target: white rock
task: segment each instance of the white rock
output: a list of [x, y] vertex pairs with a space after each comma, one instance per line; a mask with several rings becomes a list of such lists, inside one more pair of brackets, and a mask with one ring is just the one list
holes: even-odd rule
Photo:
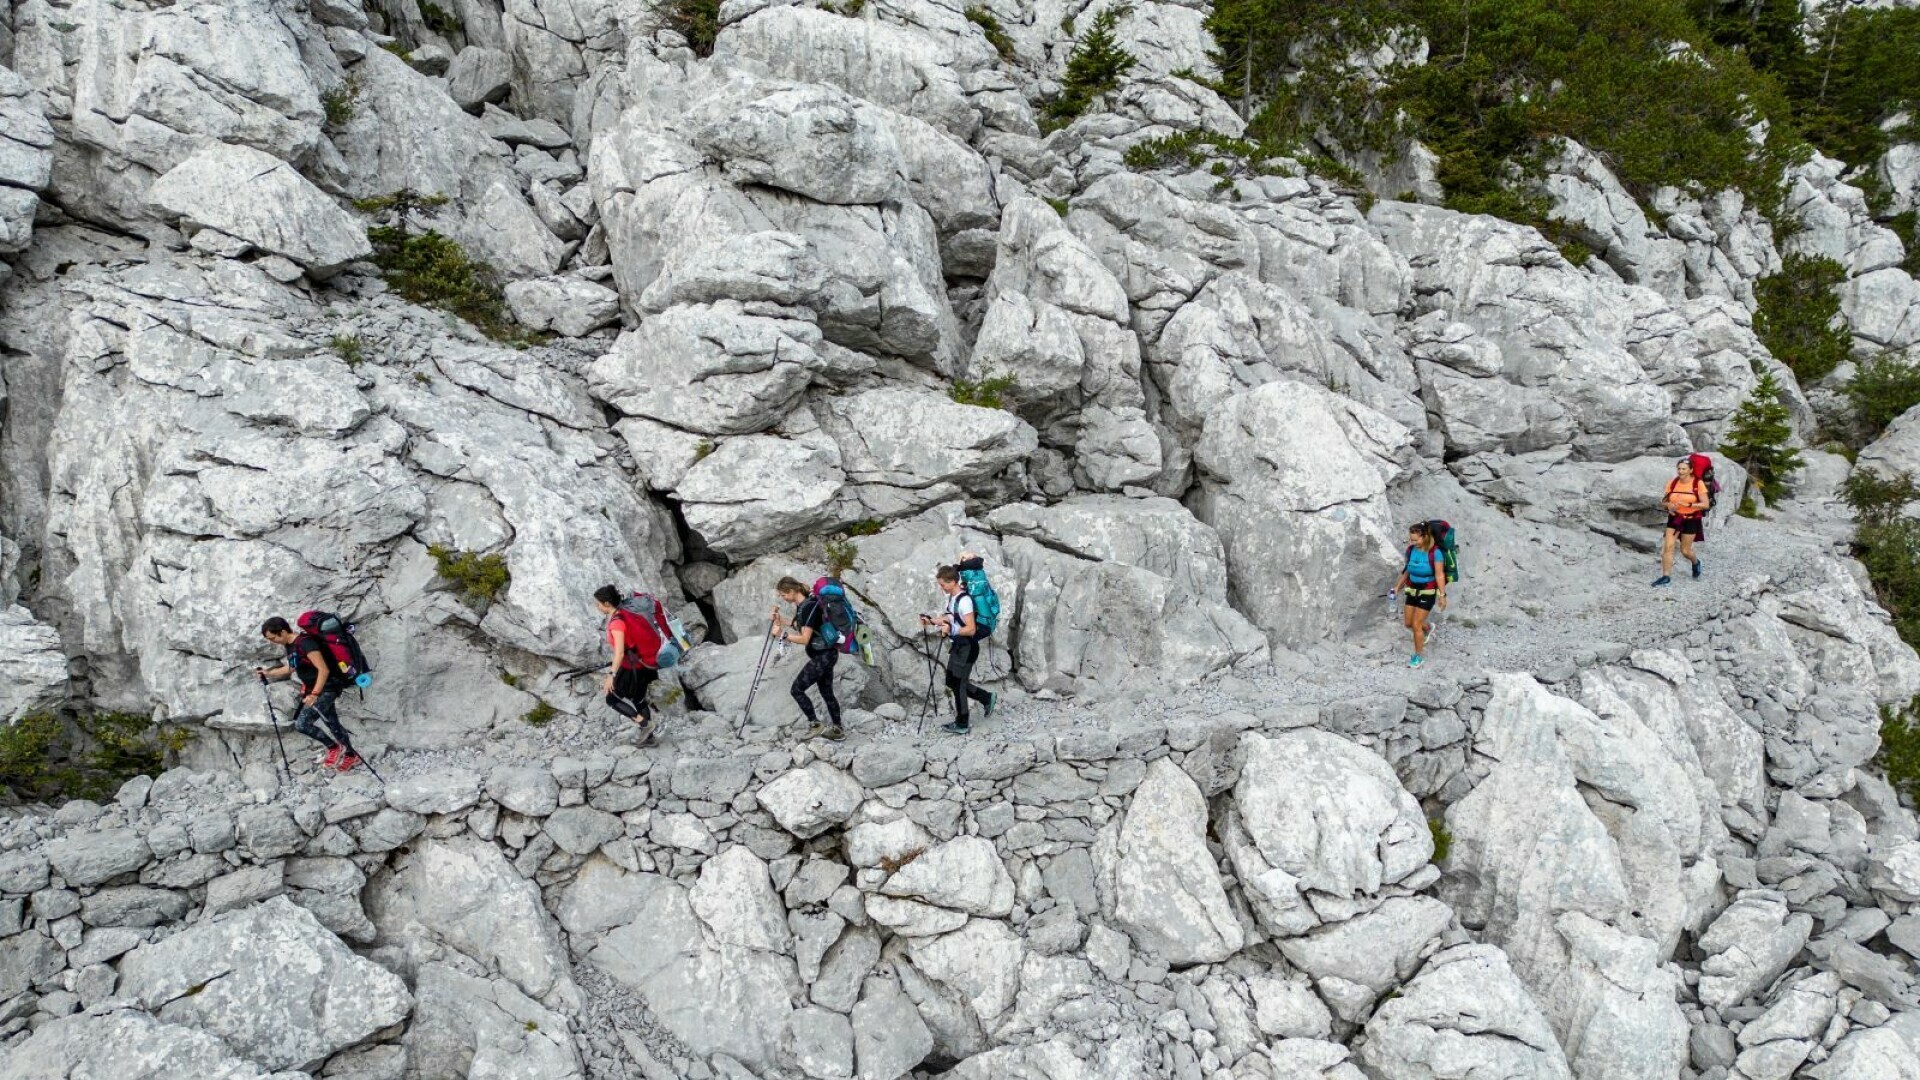
[[1498, 949], [1487, 945], [1463, 945], [1437, 953], [1399, 995], [1381, 1004], [1367, 1023], [1357, 1059], [1370, 1073], [1414, 1080], [1475, 1075], [1571, 1079], [1572, 1073], [1548, 1022]]
[[515, 320], [531, 331], [550, 330], [565, 337], [582, 337], [596, 329], [616, 323], [619, 318], [619, 297], [616, 292], [596, 283], [568, 277], [551, 277], [509, 283], [503, 290], [507, 305]]
[[118, 994], [136, 1001], [165, 1021], [204, 1030], [269, 1069], [313, 1068], [334, 1053], [357, 1044], [407, 1016], [413, 1003], [401, 978], [353, 954], [307, 912], [281, 896], [247, 909], [219, 915], [129, 953], [121, 962]]
[[1013, 1004], [1020, 987], [1020, 969], [1025, 950], [1022, 940], [1000, 921], [975, 918], [956, 931], [933, 937], [910, 938], [906, 951], [916, 969], [929, 978], [958, 992], [982, 1024], [991, 1027]]
[[768, 184], [827, 204], [878, 203], [901, 190], [904, 164], [889, 127], [879, 118], [879, 110], [833, 87], [814, 85], [777, 90], [705, 123], [694, 135], [695, 145], [719, 160], [728, 177], [740, 183]]
[[879, 890], [888, 896], [909, 898], [978, 916], [1003, 917], [1011, 911], [1015, 896], [1014, 884], [991, 841], [978, 837], [959, 837], [933, 847], [891, 875]]
[[[44, 1077], [112, 1076], [118, 1080], [169, 1080], [187, 1076], [218, 1080], [271, 1080], [262, 1066], [236, 1053], [220, 1037], [186, 1026], [161, 1022], [136, 1008], [122, 1007], [100, 1013], [84, 1012], [50, 1020], [0, 1058], [0, 1080], [39, 1080]], [[270, 1077], [285, 1077], [288, 1073], [274, 1072]]]
[[483, 106], [503, 101], [511, 87], [513, 71], [512, 58], [500, 50], [471, 44], [454, 56], [447, 74], [447, 90], [457, 105], [469, 112], [478, 113]]
[[859, 1002], [853, 1008], [852, 1021], [858, 1080], [896, 1080], [921, 1063], [933, 1049], [933, 1038], [917, 1009], [893, 980], [871, 976], [863, 985]]
[[821, 335], [813, 323], [745, 314], [739, 301], [727, 300], [711, 305], [679, 305], [652, 317], [620, 336], [612, 350], [592, 366], [594, 394], [628, 415], [648, 417], [680, 428], [711, 435], [752, 433], [770, 427], [790, 410], [813, 377]]
[[783, 905], [772, 887], [765, 863], [744, 846], [729, 847], [702, 864], [699, 877], [688, 893], [692, 911], [703, 921], [714, 943], [773, 953], [791, 951], [792, 939]]
[[1743, 891], [1713, 922], [1700, 937], [1699, 948], [1703, 955], [1699, 993], [1702, 1003], [1723, 1010], [1746, 1000], [1777, 977], [1804, 946], [1813, 925], [1810, 916], [1791, 913], [1780, 894], [1763, 891]]
[[1240, 949], [1245, 936], [1227, 901], [1218, 868], [1205, 844], [1206, 806], [1195, 783], [1176, 765], [1164, 757], [1149, 765], [1146, 777], [1133, 794], [1126, 816], [1101, 831], [1095, 846], [1095, 862], [1101, 882], [1101, 899], [1109, 919], [1132, 937], [1137, 946], [1172, 964], [1221, 961]]
[[844, 772], [824, 762], [816, 762], [804, 768], [789, 771], [769, 782], [756, 796], [761, 804], [783, 828], [803, 839], [808, 839], [848, 821], [865, 796], [859, 784]]
[[316, 277], [328, 277], [350, 262], [368, 256], [372, 250], [363, 227], [338, 204], [282, 160], [244, 145], [213, 144], [189, 157], [160, 177], [147, 196], [155, 207], [190, 229], [212, 228], [300, 264]]

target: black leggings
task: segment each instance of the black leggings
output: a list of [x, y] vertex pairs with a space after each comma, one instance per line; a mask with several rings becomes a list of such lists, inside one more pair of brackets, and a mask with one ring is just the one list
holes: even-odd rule
[[648, 690], [658, 677], [658, 672], [654, 669], [643, 667], [620, 669], [616, 676], [613, 691], [604, 698], [608, 706], [625, 717], [652, 720], [652, 711], [648, 699]]
[[836, 727], [841, 726], [841, 711], [833, 690], [832, 680], [839, 653], [836, 648], [818, 653], [809, 653], [806, 663], [792, 683], [790, 691], [809, 723], [816, 721], [816, 714], [806, 692], [810, 686], [816, 686], [825, 705], [832, 724]]
[[330, 748], [348, 743], [348, 737], [337, 715], [337, 693], [328, 692], [323, 694], [311, 705], [303, 704], [297, 711], [293, 721], [293, 726], [297, 732], [315, 740]]
[[987, 704], [991, 694], [969, 683], [971, 671], [978, 658], [980, 647], [978, 638], [954, 638], [951, 642], [946, 668], [947, 672], [945, 683], [955, 702], [956, 721], [962, 728], [969, 725], [969, 699]]

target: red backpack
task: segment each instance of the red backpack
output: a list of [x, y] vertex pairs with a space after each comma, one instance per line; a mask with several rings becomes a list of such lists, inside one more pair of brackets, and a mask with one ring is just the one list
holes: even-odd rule
[[355, 626], [340, 615], [320, 610], [311, 610], [300, 615], [295, 622], [304, 635], [319, 644], [319, 649], [329, 662], [332, 675], [362, 688], [370, 683], [371, 668], [354, 634]]
[[[620, 667], [626, 669], [658, 667], [659, 652], [663, 640], [652, 621], [624, 606], [612, 616], [609, 627], [616, 622], [624, 628], [625, 652], [620, 661]], [[664, 622], [664, 608], [655, 600], [658, 617]]]
[[1711, 511], [1717, 495], [1721, 489], [1714, 474], [1713, 460], [1710, 455], [1703, 453], [1692, 453], [1688, 457], [1694, 477], [1703, 484], [1706, 495], [1706, 511]]

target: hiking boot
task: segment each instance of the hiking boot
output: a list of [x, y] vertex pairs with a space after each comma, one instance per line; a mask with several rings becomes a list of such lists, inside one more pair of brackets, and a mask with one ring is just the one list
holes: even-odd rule
[[1423, 663], [1423, 657], [1419, 654], [1413, 654], [1408, 661], [1409, 668], [1419, 668]]
[[942, 726], [941, 730], [951, 734], [962, 735], [970, 734], [970, 726], [955, 721]]
[[1652, 587], [1665, 587], [1671, 585], [1671, 576], [1663, 575], [1652, 582]]
[[997, 693], [990, 691], [984, 704], [984, 715], [990, 718], [993, 714], [997, 703]]
[[831, 725], [818, 722], [814, 722], [810, 727], [805, 737], [807, 739], [812, 739], [825, 737], [829, 737], [828, 732], [832, 729]]
[[338, 745], [329, 747], [323, 754], [316, 757], [315, 762], [323, 768], [332, 769], [337, 767], [344, 748]]
[[1691, 561], [1691, 574], [1694, 579], [1698, 579], [1702, 576], [1703, 570], [1703, 564], [1701, 560], [1696, 558]]
[[336, 763], [335, 768], [342, 773], [350, 771], [363, 761], [362, 757], [348, 750]]
[[844, 740], [846, 736], [845, 730], [843, 726], [839, 724], [831, 724], [826, 730], [821, 733], [821, 737], [828, 739], [830, 741], [839, 742]]

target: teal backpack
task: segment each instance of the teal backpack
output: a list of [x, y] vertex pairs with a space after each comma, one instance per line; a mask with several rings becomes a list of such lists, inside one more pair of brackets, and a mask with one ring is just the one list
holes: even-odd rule
[[973, 602], [977, 632], [976, 637], [983, 637], [993, 632], [997, 627], [1000, 615], [1000, 599], [987, 577], [982, 560], [975, 558], [960, 564], [960, 581]]

